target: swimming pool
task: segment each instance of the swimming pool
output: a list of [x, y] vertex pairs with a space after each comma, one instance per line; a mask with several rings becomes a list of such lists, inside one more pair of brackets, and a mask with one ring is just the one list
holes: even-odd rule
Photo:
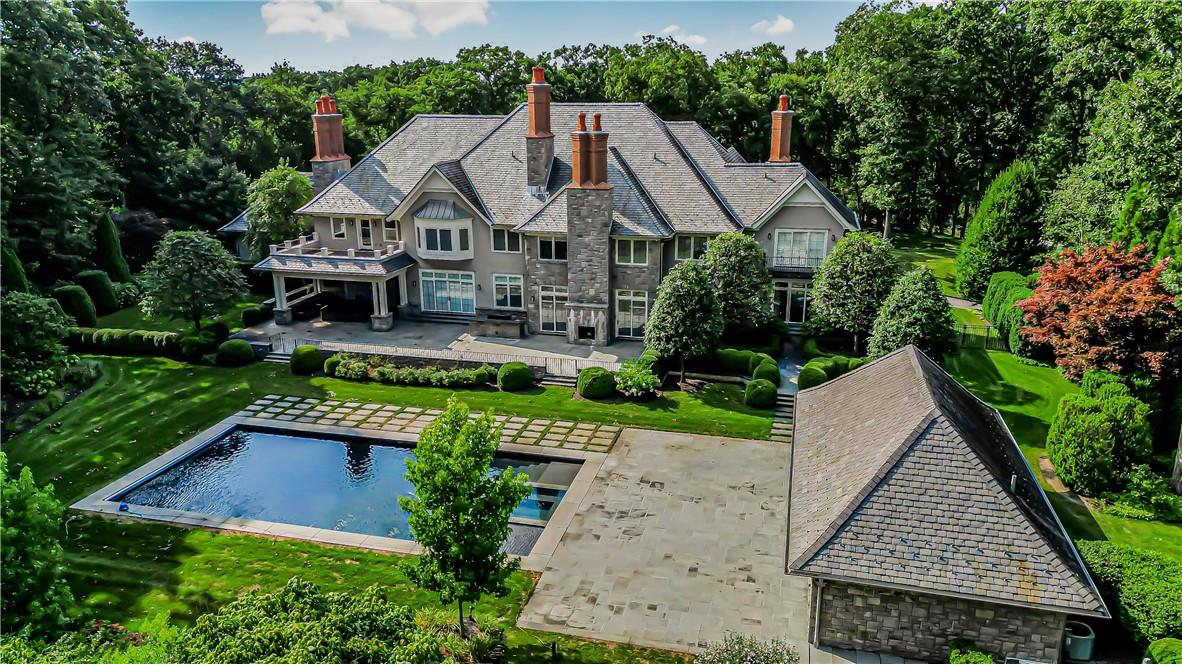
[[[128, 504], [128, 511], [134, 513], [136, 506], [172, 509], [218, 516], [236, 517], [401, 539], [413, 539], [405, 513], [398, 504], [398, 497], [411, 495], [413, 487], [405, 477], [406, 462], [413, 458], [413, 447], [348, 436], [324, 436], [237, 426], [163, 469], [111, 498]], [[504, 548], [511, 553], [527, 554], [581, 467], [578, 462], [497, 453], [493, 473], [512, 467], [526, 475], [532, 493], [512, 512], [510, 537]]]

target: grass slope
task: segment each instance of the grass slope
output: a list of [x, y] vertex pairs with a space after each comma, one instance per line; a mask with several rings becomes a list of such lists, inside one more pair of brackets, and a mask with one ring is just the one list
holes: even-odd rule
[[931, 269], [938, 280], [941, 290], [945, 295], [958, 296], [955, 287], [955, 260], [959, 247], [960, 239], [952, 236], [940, 234], [934, 235], [927, 235], [920, 233], [892, 235], [890, 239], [896, 250], [896, 254], [904, 264], [914, 266], [924, 265]]
[[[98, 318], [99, 327], [134, 329], [175, 332], [183, 334], [192, 334], [193, 328], [191, 321], [153, 316], [146, 316], [138, 306], [133, 306]], [[244, 309], [258, 305], [269, 297], [265, 295], [250, 293], [243, 300], [221, 312], [218, 316], [204, 319], [203, 325], [210, 323], [217, 319], [223, 320], [233, 332], [242, 328], [241, 313]]]

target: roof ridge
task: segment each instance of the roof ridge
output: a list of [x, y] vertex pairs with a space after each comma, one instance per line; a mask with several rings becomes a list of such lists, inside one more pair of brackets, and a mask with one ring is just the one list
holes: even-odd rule
[[737, 230], [745, 229], [745, 225], [711, 180], [685, 147], [676, 137], [663, 120], [645, 105], [645, 108], [663, 133], [686, 162], [696, 177], [704, 186]]
[[310, 200], [299, 208], [292, 214], [310, 214], [300, 212], [304, 209], [317, 202], [333, 189], [348, 175], [359, 168], [390, 143], [417, 120], [419, 119], [420, 115], [415, 115], [400, 127], [376, 147], [363, 157], [347, 171], [327, 186]]
[[521, 111], [527, 104], [521, 103], [510, 112], [502, 116], [498, 116], [502, 119], [493, 127], [478, 141], [473, 146], [463, 153], [456, 158], [461, 161], [470, 155], [479, 147], [484, 144], [487, 140]]
[[674, 231], [665, 213], [655, 202], [641, 181], [635, 175], [627, 161], [615, 146], [609, 146], [609, 152], [617, 162], [622, 173], [639, 200], [649, 211], [658, 222], [668, 231], [667, 236], [673, 235]]

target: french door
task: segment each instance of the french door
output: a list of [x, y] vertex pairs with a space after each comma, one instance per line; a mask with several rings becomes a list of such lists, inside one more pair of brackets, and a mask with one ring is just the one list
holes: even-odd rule
[[567, 329], [567, 312], [566, 308], [568, 293], [567, 286], [554, 286], [540, 285], [539, 291], [540, 325], [543, 332], [565, 333]]

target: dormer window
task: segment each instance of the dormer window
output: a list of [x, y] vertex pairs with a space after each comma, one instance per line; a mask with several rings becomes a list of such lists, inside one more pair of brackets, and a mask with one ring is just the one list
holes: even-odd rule
[[428, 201], [414, 213], [418, 251], [423, 258], [448, 260], [465, 260], [474, 258], [471, 242], [472, 230], [472, 219], [451, 201], [433, 199]]

